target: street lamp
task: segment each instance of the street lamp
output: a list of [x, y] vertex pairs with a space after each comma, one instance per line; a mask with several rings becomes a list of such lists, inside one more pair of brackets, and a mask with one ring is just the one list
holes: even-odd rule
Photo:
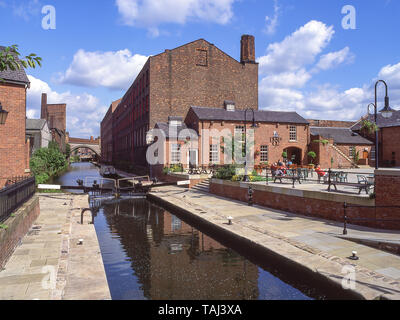
[[[377, 109], [377, 88], [379, 83], [383, 83], [385, 86], [386, 91], [385, 98], [385, 106], [382, 110], [378, 111], [382, 114], [383, 117], [387, 119], [391, 117], [394, 111], [389, 105], [388, 88], [387, 83], [383, 80], [378, 80], [375, 85], [375, 104], [368, 105], [368, 112], [369, 114], [369, 109], [371, 105], [375, 106], [374, 107], [374, 118], [376, 127], [378, 128], [377, 118], [378, 114]], [[375, 168], [378, 169], [379, 167], [379, 142], [378, 144], [379, 134], [377, 129], [375, 132]]]
[[1, 104], [1, 101], [0, 104], [0, 125], [4, 125], [5, 124], [9, 111], [8, 113], [5, 109], [4, 111], [3, 108]]
[[253, 115], [251, 128], [255, 129], [259, 127], [258, 126], [255, 121], [255, 114], [254, 109], [250, 108], [247, 108], [245, 111], [244, 115], [245, 119], [244, 118], [245, 132], [245, 173], [244, 180], [245, 182], [249, 182], [248, 172], [247, 161], [247, 125], [246, 127], [247, 121], [247, 112], [250, 111], [251, 111]]

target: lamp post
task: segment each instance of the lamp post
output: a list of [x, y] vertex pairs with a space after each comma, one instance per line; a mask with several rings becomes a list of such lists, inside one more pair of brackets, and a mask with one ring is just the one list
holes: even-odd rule
[[247, 108], [245, 111], [244, 115], [245, 117], [244, 121], [245, 129], [245, 173], [244, 180], [245, 182], [249, 182], [248, 172], [247, 161], [247, 121], [247, 112], [250, 111], [251, 111], [253, 115], [252, 124], [251, 128], [255, 129], [259, 126], [255, 123], [255, 114], [254, 109], [250, 108]]
[[[385, 86], [386, 91], [385, 96], [385, 105], [383, 109], [379, 111], [385, 119], [386, 118], [390, 118], [392, 115], [394, 111], [389, 105], [388, 88], [387, 83], [383, 80], [378, 80], [375, 85], [375, 104], [368, 105], [368, 112], [369, 114], [369, 109], [371, 105], [375, 106], [374, 107], [374, 119], [377, 129], [378, 127], [377, 119], [378, 115], [377, 106], [378, 102], [377, 99], [377, 92], [378, 84], [382, 82]], [[375, 133], [375, 168], [378, 169], [379, 167], [379, 141], [378, 143], [379, 135], [378, 130], [376, 130]]]
[[0, 104], [0, 125], [4, 125], [5, 124], [9, 111], [8, 113], [5, 109], [4, 111], [3, 108], [1, 104], [1, 101]]

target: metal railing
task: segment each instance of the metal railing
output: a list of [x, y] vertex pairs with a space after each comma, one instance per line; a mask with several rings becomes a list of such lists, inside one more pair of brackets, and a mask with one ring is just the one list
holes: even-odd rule
[[[346, 203], [344, 203], [343, 209], [344, 215], [344, 224], [343, 235], [347, 235], [348, 233], [347, 228], [347, 224], [352, 221], [355, 222], [375, 222], [375, 227], [378, 227], [378, 222], [396, 222], [400, 224], [400, 218], [398, 219], [377, 219], [377, 217], [376, 213], [377, 209], [400, 209], [400, 207], [400, 206], [370, 206], [354, 205]], [[373, 218], [353, 218], [348, 216], [348, 210], [346, 210], [350, 208], [358, 208], [365, 209], [374, 210], [374, 214], [376, 216]], [[400, 215], [400, 210], [399, 211], [399, 217]]]
[[33, 196], [36, 190], [35, 181], [35, 177], [31, 177], [27, 178], [23, 178], [19, 179], [16, 183], [12, 184], [8, 184], [2, 189], [0, 189], [0, 222], [2, 222], [8, 218], [12, 213]]

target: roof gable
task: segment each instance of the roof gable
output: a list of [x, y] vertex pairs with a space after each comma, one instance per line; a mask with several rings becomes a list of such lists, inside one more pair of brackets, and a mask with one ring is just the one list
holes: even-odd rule
[[[5, 82], [15, 82], [27, 85], [31, 84], [26, 74], [25, 70], [22, 66], [19, 59], [18, 58], [15, 54], [13, 54], [17, 63], [21, 65], [21, 68], [15, 71], [8, 69], [4, 71], [0, 72], [0, 77], [2, 80], [3, 78]], [[4, 51], [5, 47], [4, 46], [0, 46], [0, 51]]]

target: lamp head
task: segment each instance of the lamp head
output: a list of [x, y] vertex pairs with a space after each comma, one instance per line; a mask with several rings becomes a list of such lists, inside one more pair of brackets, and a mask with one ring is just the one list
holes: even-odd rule
[[395, 110], [392, 109], [389, 104], [389, 98], [387, 95], [385, 98], [385, 106], [380, 112], [384, 118], [390, 118]]

